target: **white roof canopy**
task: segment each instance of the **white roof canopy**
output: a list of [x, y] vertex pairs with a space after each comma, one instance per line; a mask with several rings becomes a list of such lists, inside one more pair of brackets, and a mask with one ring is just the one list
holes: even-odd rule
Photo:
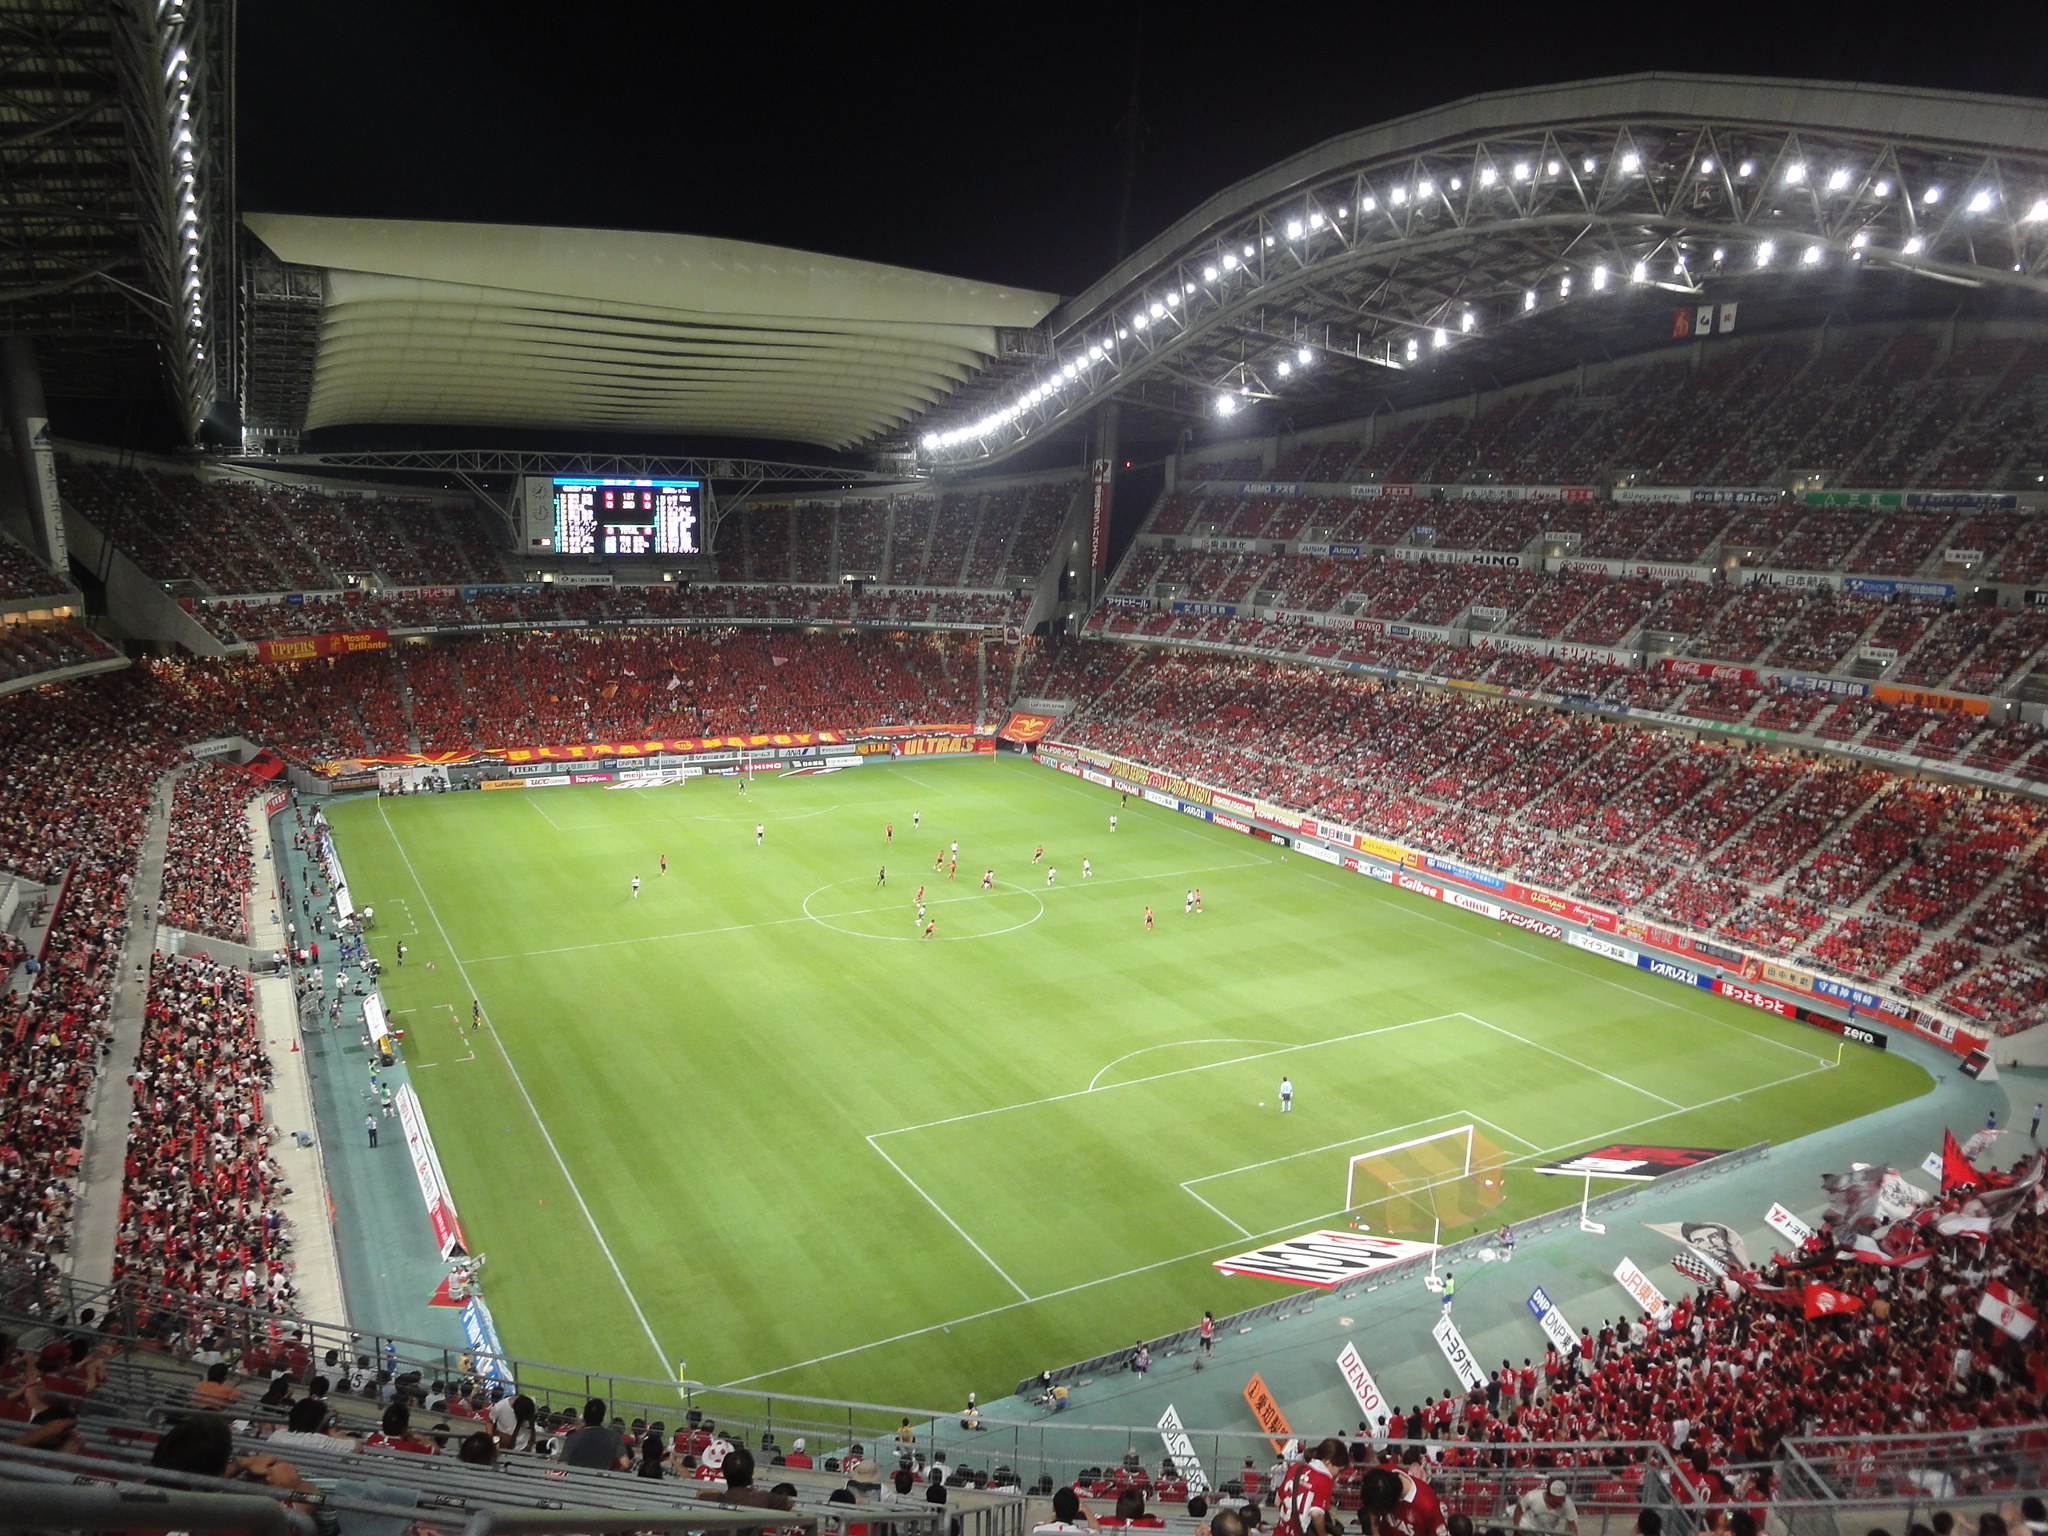
[[431, 423], [715, 434], [808, 442], [842, 449], [901, 426], [943, 399], [995, 356], [997, 328], [1035, 326], [1058, 301], [1050, 294], [738, 241], [660, 233], [248, 214], [247, 227], [282, 261], [323, 271], [323, 307], [306, 428], [365, 423]]

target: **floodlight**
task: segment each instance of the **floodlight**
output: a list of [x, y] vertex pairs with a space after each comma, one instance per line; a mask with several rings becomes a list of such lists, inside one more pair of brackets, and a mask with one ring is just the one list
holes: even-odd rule
[[1637, 261], [1631, 271], [1631, 281], [1639, 284], [1647, 281], [1647, 263], [1643, 261]]
[[1297, 352], [1296, 359], [1299, 364], [1306, 367], [1313, 361], [1314, 354], [1309, 347], [1302, 347]]
[[1631, 152], [1624, 155], [1622, 163], [1622, 170], [1626, 173], [1634, 173], [1640, 168], [1640, 158], [1638, 154]]
[[1242, 254], [1246, 259], [1252, 258], [1255, 254], [1255, 246], [1248, 244], [1243, 247]]
[[1309, 223], [1310, 228], [1318, 230], [1324, 226], [1325, 221], [1323, 215], [1319, 212], [1310, 214]]
[[1152, 319], [1163, 319], [1166, 313], [1164, 304], [1154, 302], [1149, 307], [1148, 313]]
[[1788, 185], [1798, 185], [1804, 182], [1807, 168], [1803, 162], [1793, 162], [1786, 167], [1783, 176], [1784, 183]]
[[1863, 249], [1869, 244], [1869, 231], [1859, 231], [1852, 237], [1851, 244], [1853, 249]]
[[1583, 160], [1583, 171], [1589, 175], [1595, 172], [1597, 163], [1594, 157], [1588, 156]]
[[1268, 235], [1264, 237], [1263, 243], [1267, 248], [1271, 248], [1275, 243], [1274, 236]]
[[1922, 202], [1926, 205], [1934, 205], [1940, 202], [1942, 195], [1942, 189], [1938, 186], [1931, 186], [1922, 193]]
[[1416, 360], [1419, 356], [1419, 341], [1411, 336], [1406, 343], [1406, 358], [1410, 361]]
[[1476, 315], [1472, 310], [1463, 311], [1460, 326], [1461, 333], [1470, 333], [1476, 326]]
[[1378, 205], [1375, 197], [1368, 195], [1362, 201], [1361, 205], [1362, 211], [1370, 213], [1376, 210]]
[[1433, 333], [1433, 347], [1440, 350], [1447, 345], [1447, 334], [1444, 328], [1438, 326]]
[[1537, 292], [1533, 289], [1525, 291], [1524, 300], [1524, 311], [1530, 311], [1536, 308], [1538, 300]]
[[1775, 242], [1767, 240], [1762, 242], [1757, 246], [1755, 254], [1755, 265], [1759, 267], [1768, 266], [1775, 254]]
[[1725, 261], [1725, 249], [1721, 248], [1717, 248], [1713, 251], [1712, 260], [1717, 264]]
[[1562, 168], [1560, 160], [1553, 159], [1548, 162], [1546, 169], [1548, 174], [1554, 176], [1560, 174]]
[[1742, 178], [1750, 177], [1754, 172], [1754, 161], [1743, 160], [1738, 167], [1738, 176]]
[[1427, 199], [1435, 195], [1435, 189], [1433, 183], [1427, 180], [1418, 182], [1416, 192], [1418, 199]]
[[1851, 173], [1845, 168], [1837, 168], [1830, 173], [1827, 183], [1827, 189], [1831, 191], [1840, 191], [1845, 189], [1849, 182]]
[[1992, 206], [1995, 200], [1992, 192], [1985, 188], [1975, 193], [1967, 206], [1969, 213], [1982, 213], [1988, 211]]
[[1348, 207], [1344, 206], [1340, 206], [1337, 210], [1337, 216], [1339, 219], [1348, 217]]
[[1118, 339], [1129, 339], [1129, 330], [1126, 328], [1119, 328], [1117, 332]]
[[1874, 185], [1872, 189], [1874, 196], [1881, 198], [1889, 197], [1893, 188], [1888, 180], [1879, 180]]
[[1705, 175], [1710, 174], [1715, 170], [1715, 160], [1711, 157], [1707, 157], [1702, 160], [1699, 168], [1701, 174]]
[[1217, 414], [1227, 417], [1233, 415], [1237, 409], [1237, 401], [1231, 396], [1226, 394], [1217, 398], [1216, 407]]
[[1303, 236], [1305, 225], [1299, 220], [1290, 220], [1286, 227], [1287, 237], [1292, 240], [1299, 240]]
[[1407, 201], [1408, 194], [1405, 187], [1397, 186], [1390, 190], [1389, 201], [1395, 206], [1403, 206]]
[[2048, 198], [2042, 198], [2035, 202], [2024, 217], [2024, 222], [2036, 223], [2048, 220]]
[[1184, 286], [1184, 293], [1189, 296], [1193, 296], [1198, 290], [1194, 284], [1190, 283]]
[[1572, 286], [1572, 277], [1568, 274], [1561, 276], [1559, 287], [1559, 294], [1561, 298], [1568, 297]]
[[1921, 253], [1924, 248], [1924, 242], [1922, 238], [1916, 235], [1907, 240], [1902, 249], [1902, 253], [1909, 256]]
[[1461, 178], [1454, 176], [1450, 179], [1450, 187], [1453, 191], [1462, 190], [1463, 183]]
[[1147, 328], [1149, 324], [1149, 318], [1144, 312], [1140, 311], [1133, 316], [1133, 326], [1140, 330]]
[[1817, 244], [1813, 244], [1806, 247], [1802, 254], [1802, 264], [1811, 266], [1819, 264], [1823, 256], [1823, 247]]
[[1168, 294], [1165, 302], [1168, 309], [1177, 308], [1181, 302], [1181, 294], [1176, 290]]
[[1290, 363], [1283, 359], [1278, 363], [1277, 368], [1278, 373], [1283, 377], [1290, 376], [1293, 370]]
[[1675, 277], [1682, 277], [1685, 273], [1685, 264], [1683, 258], [1681, 257], [1673, 263], [1672, 274]]
[[1513, 176], [1515, 181], [1519, 182], [1528, 180], [1530, 175], [1529, 165], [1525, 162], [1517, 162], [1513, 168]]
[[1495, 168], [1489, 165], [1482, 168], [1480, 172], [1480, 183], [1482, 187], [1491, 187], [1497, 183], [1497, 172]]
[[[1234, 254], [1226, 254], [1222, 259], [1222, 265], [1225, 271], [1235, 270], [1239, 264], [1239, 258]], [[1213, 277], [1213, 269], [1209, 269], [1204, 275]]]
[[1594, 267], [1592, 276], [1593, 280], [1593, 287], [1597, 290], [1604, 290], [1607, 286], [1609, 274], [1608, 269], [1603, 263]]

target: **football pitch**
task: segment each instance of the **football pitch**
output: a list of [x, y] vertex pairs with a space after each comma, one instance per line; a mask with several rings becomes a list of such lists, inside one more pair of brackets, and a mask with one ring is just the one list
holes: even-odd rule
[[[695, 1380], [935, 1407], [1006, 1394], [1020, 1376], [1258, 1303], [1294, 1288], [1216, 1271], [1214, 1260], [1343, 1220], [1352, 1156], [1471, 1125], [1499, 1155], [1476, 1177], [1371, 1208], [1375, 1230], [1443, 1220], [1444, 1240], [1571, 1202], [1580, 1191], [1527, 1168], [1616, 1138], [1726, 1148], [1786, 1139], [1919, 1095], [1930, 1080], [1917, 1064], [1836, 1038], [1606, 961], [1012, 757], [871, 764], [830, 774], [701, 779], [656, 789], [568, 788], [343, 801], [329, 811], [355, 900], [376, 906], [385, 992], [470, 1240], [490, 1255], [486, 1292], [509, 1352], [590, 1369]], [[913, 909], [921, 885], [937, 931], [927, 939]], [[932, 864], [957, 839], [957, 876]]]

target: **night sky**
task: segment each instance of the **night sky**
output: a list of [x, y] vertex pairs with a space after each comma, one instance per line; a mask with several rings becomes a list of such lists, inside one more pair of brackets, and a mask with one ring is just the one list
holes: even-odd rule
[[1811, 5], [1363, 6], [834, 8], [686, 3], [500, 7], [356, 0], [344, 6], [244, 3], [240, 8], [240, 197], [245, 208], [318, 214], [654, 229], [732, 237], [1072, 293], [1099, 277], [1114, 257], [1122, 157], [1118, 132], [1140, 60], [1144, 143], [1132, 201], [1131, 242], [1140, 243], [1222, 187], [1331, 135], [1477, 92], [1651, 69], [1862, 80], [2048, 97], [2048, 5]]

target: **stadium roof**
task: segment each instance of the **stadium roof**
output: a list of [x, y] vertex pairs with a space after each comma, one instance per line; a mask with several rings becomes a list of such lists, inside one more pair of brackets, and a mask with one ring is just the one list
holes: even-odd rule
[[453, 424], [714, 434], [845, 447], [877, 438], [924, 414], [1007, 350], [1006, 333], [1035, 328], [1058, 302], [1054, 295], [871, 263], [730, 240], [650, 232], [324, 218], [249, 212], [243, 222], [260, 244], [249, 299], [252, 403], [244, 405], [249, 431], [284, 433], [348, 424]]
[[1581, 360], [1669, 344], [1678, 310], [1736, 305], [1746, 331], [1820, 322], [1852, 293], [1889, 315], [1977, 300], [2048, 316], [2048, 101], [1869, 85], [1654, 73], [1478, 96], [1334, 138], [1218, 193], [1051, 316], [1043, 362], [971, 387], [918, 429], [926, 459], [939, 467], [993, 462], [1068, 425], [1111, 398], [1179, 423], [1228, 417], [1261, 400], [1310, 416], [1419, 403], [1557, 371]]

